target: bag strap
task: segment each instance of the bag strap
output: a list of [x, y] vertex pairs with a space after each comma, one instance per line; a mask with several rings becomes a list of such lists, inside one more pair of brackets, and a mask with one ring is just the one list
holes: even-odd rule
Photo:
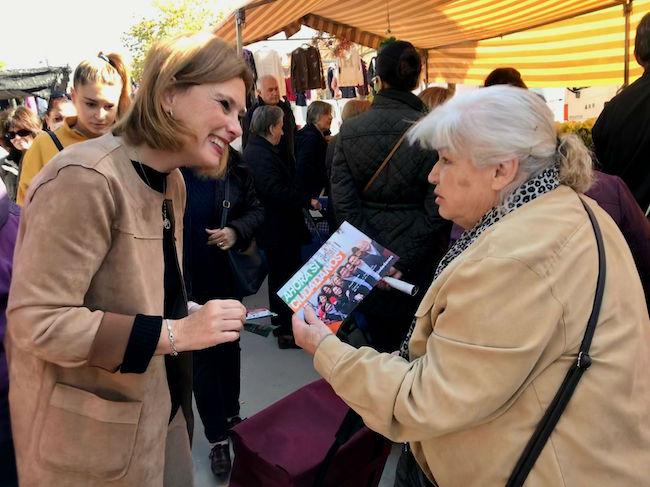
[[385, 168], [391, 159], [406, 137], [408, 131], [409, 130], [405, 131], [386, 157], [364, 188], [363, 191], [363, 195], [366, 195], [369, 189], [374, 183]]
[[586, 203], [581, 199], [582, 204], [586, 210], [594, 230], [598, 251], [599, 272], [593, 307], [579, 351], [576, 361], [571, 367], [544, 416], [540, 422], [519, 459], [505, 487], [519, 487], [523, 485], [572, 396], [582, 375], [591, 366], [591, 359], [588, 353], [595, 331], [602, 302], [606, 275], [606, 257], [600, 228], [592, 211]]
[[52, 140], [58, 151], [63, 151], [64, 147], [58, 138], [54, 133], [53, 131], [47, 131], [48, 134]]
[[226, 226], [228, 213], [231, 206], [231, 203], [229, 198], [230, 194], [229, 188], [230, 184], [229, 185], [230, 178], [228, 174], [225, 176], [224, 195], [224, 199], [222, 202], [222, 212], [220, 228], [222, 229]]
[[324, 483], [327, 474], [340, 447], [344, 444], [358, 431], [364, 427], [364, 423], [361, 417], [351, 407], [347, 412], [340, 426], [335, 435], [335, 439], [318, 469], [316, 474], [314, 487], [322, 487]]

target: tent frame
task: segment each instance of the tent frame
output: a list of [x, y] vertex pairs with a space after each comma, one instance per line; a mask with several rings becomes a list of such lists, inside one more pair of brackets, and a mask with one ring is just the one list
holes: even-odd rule
[[[624, 70], [623, 77], [624, 81], [623, 86], [626, 87], [629, 83], [629, 68], [630, 54], [629, 50], [630, 32], [630, 18], [632, 11], [632, 6], [633, 0], [614, 0], [609, 4], [605, 5], [583, 13], [580, 15], [585, 15], [619, 5], [623, 6], [623, 13], [625, 20]], [[236, 40], [237, 52], [241, 54], [243, 50], [243, 29], [245, 25], [246, 12], [255, 8], [275, 2], [277, 0], [257, 0], [237, 9], [233, 17], [236, 29]], [[471, 39], [476, 42], [525, 31], [541, 27], [572, 18], [574, 16], [569, 16], [531, 26], [525, 29], [515, 30], [501, 33], [499, 36], [494, 36], [482, 39]], [[382, 36], [370, 32], [362, 31], [352, 26], [348, 26], [334, 20], [325, 18], [320, 18], [328, 24], [354, 29], [372, 38], [377, 38], [382, 39]], [[418, 49], [424, 53], [426, 62], [425, 78], [425, 82], [428, 87], [429, 81], [429, 49]], [[309, 17], [319, 18], [314, 14], [309, 13], [297, 21], [309, 26], [305, 21]], [[468, 41], [462, 41], [457, 43], [446, 45], [436, 46], [436, 48], [444, 48], [460, 44]], [[377, 48], [377, 46], [369, 46], [367, 47]]]

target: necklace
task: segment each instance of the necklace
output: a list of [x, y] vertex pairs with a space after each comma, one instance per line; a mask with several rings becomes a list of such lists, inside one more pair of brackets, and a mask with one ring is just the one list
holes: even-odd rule
[[[167, 214], [167, 207], [166, 200], [163, 200], [162, 210], [163, 222], [163, 227], [166, 231], [171, 229], [171, 222]], [[143, 165], [140, 161], [140, 158], [136, 148], [134, 147], [133, 149], [136, 157], [136, 161], [138, 164], [148, 186], [153, 189]]]

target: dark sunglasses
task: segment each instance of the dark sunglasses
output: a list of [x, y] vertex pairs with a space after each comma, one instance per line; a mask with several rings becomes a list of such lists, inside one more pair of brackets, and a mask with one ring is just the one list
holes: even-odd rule
[[35, 133], [27, 129], [19, 129], [21, 130], [7, 132], [5, 136], [7, 140], [13, 140], [16, 136], [22, 137], [26, 137], [35, 135], [33, 134]]

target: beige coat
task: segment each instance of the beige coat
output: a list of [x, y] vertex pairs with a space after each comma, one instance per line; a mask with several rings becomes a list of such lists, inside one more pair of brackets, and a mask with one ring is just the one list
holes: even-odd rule
[[[330, 336], [317, 349], [314, 365], [348, 404], [362, 415], [368, 426], [395, 441], [410, 441], [418, 463], [442, 487], [503, 487], [519, 456], [575, 358], [592, 308], [597, 276], [597, 251], [592, 228], [576, 193], [563, 186], [514, 211], [490, 229], [444, 270], [428, 291], [416, 313], [417, 325], [409, 347], [412, 362], [365, 348], [358, 351]], [[607, 274], [604, 299], [590, 354], [593, 362], [582, 378], [575, 393], [526, 482], [526, 487], [633, 487], [650, 486], [650, 325], [641, 284], [629, 249], [613, 221], [595, 202], [586, 198], [594, 210], [603, 232], [607, 257]]]
[[[115, 371], [122, 361], [135, 314], [163, 315], [163, 233], [161, 215], [163, 195], [149, 188], [135, 171], [120, 138], [110, 135], [71, 146], [51, 160], [30, 186], [16, 245], [13, 281], [9, 299], [7, 345], [10, 373], [10, 397], [11, 415], [21, 486], [162, 486], [166, 438], [170, 411], [170, 398], [163, 356], [154, 356], [144, 374], [123, 374]], [[181, 174], [175, 170], [168, 177], [166, 198], [173, 200], [177, 249], [180, 262], [185, 191]]]

